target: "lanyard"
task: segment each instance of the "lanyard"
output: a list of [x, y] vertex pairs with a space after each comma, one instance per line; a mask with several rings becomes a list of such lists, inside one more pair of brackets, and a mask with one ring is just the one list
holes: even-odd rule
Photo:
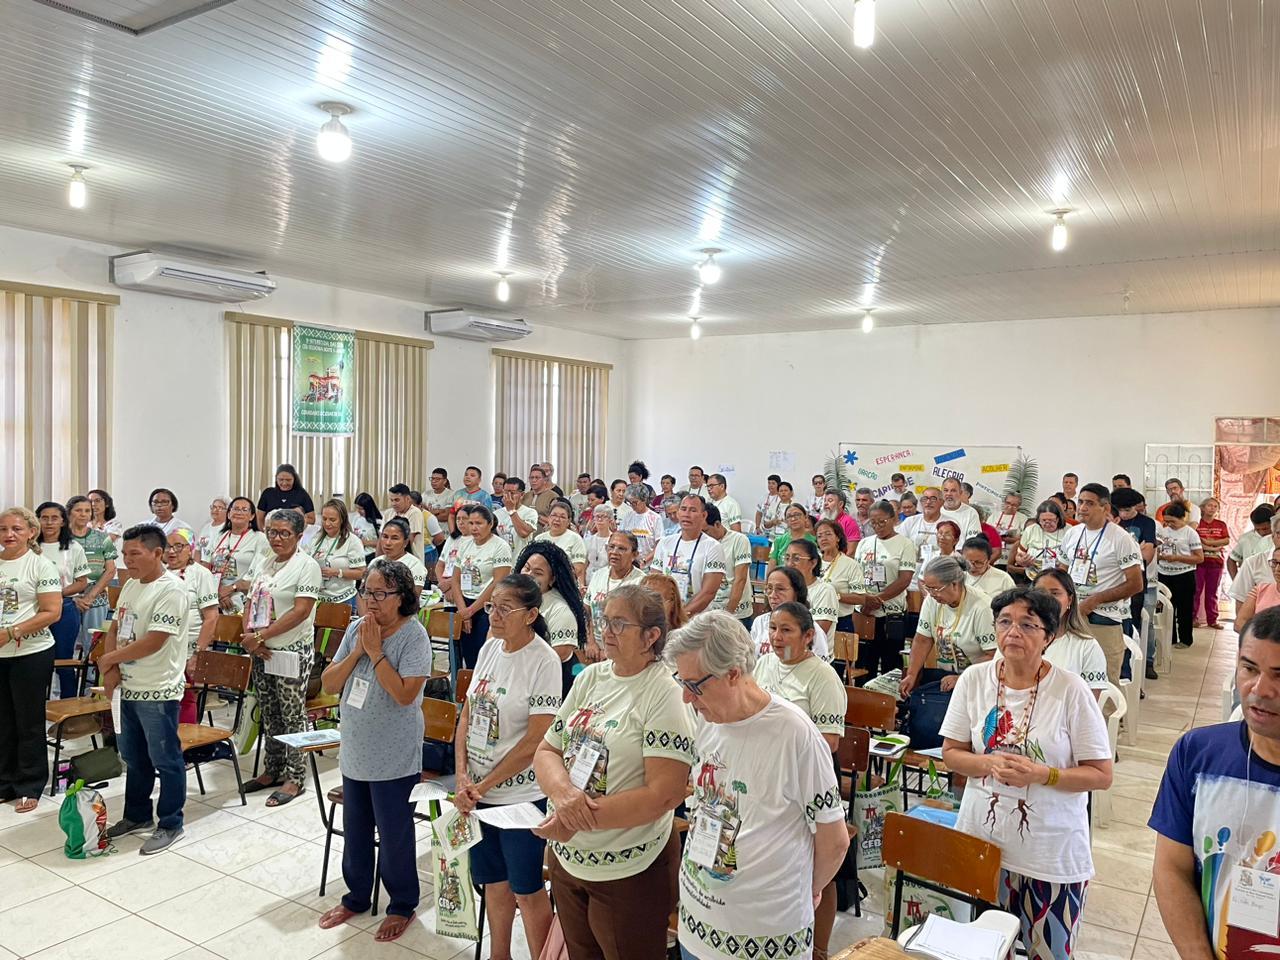
[[322, 558], [320, 549], [323, 545], [327, 537], [322, 535], [320, 539], [312, 553], [312, 556], [317, 559], [329, 559], [339, 544], [338, 539], [335, 537], [330, 547], [324, 554]]
[[[1100, 543], [1106, 532], [1106, 525], [1104, 522], [1104, 526], [1100, 529], [1099, 534], [1088, 557], [1090, 565], [1093, 565]], [[1081, 545], [1083, 545], [1087, 536], [1087, 527], [1082, 534], [1080, 540]]]
[[[678, 540], [668, 561], [668, 573], [675, 573], [679, 556], [679, 548], [683, 540]], [[688, 572], [692, 579], [694, 558], [703, 535], [700, 532], [688, 559]]]
[[[235, 554], [239, 549], [244, 539], [251, 530], [247, 528], [240, 536], [233, 548], [232, 546], [225, 556], [221, 569], [218, 571], [220, 576], [225, 576], [230, 570]], [[227, 531], [214, 549], [214, 556], [229, 539], [231, 531]]]

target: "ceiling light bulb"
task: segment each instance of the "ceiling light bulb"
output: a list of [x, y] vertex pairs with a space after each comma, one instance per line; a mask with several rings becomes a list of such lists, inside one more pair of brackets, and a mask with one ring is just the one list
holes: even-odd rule
[[78, 165], [71, 165], [73, 172], [68, 188], [68, 205], [74, 209], [83, 209], [87, 202], [87, 186], [82, 173], [85, 167]]
[[853, 12], [853, 41], [855, 46], [863, 49], [871, 47], [875, 40], [875, 0], [855, 0]]
[[327, 103], [320, 107], [330, 114], [330, 119], [321, 128], [316, 141], [318, 154], [323, 159], [332, 163], [342, 163], [350, 157], [352, 150], [352, 143], [348, 130], [339, 118], [351, 112], [351, 108], [343, 104]]
[[694, 319], [690, 327], [689, 334], [691, 339], [695, 341], [699, 340], [702, 334], [702, 328], [700, 322], [696, 319]]
[[1051, 237], [1051, 248], [1056, 252], [1061, 252], [1068, 246], [1068, 232], [1063, 215], [1058, 215], [1052, 228]]
[[510, 286], [507, 277], [510, 273], [498, 271], [498, 275], [500, 278], [496, 287], [496, 296], [499, 301], [504, 303], [508, 301], [510, 296]]
[[862, 332], [867, 333], [872, 332], [874, 325], [874, 321], [872, 317], [871, 311], [867, 310], [864, 314], [861, 324]]
[[721, 269], [714, 259], [714, 255], [708, 255], [707, 259], [698, 268], [699, 276], [702, 283], [708, 285], [715, 284], [721, 277]]

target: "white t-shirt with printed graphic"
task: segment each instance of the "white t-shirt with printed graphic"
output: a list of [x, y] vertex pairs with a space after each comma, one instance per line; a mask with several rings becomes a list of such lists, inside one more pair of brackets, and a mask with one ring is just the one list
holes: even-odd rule
[[[359, 538], [352, 533], [341, 543], [338, 538], [326, 536], [322, 533], [314, 539], [307, 549], [321, 568], [328, 567], [340, 570], [364, 568], [366, 564], [364, 547]], [[321, 598], [322, 602], [333, 603], [347, 602], [356, 594], [356, 581], [338, 576], [324, 578]]]
[[[1120, 586], [1125, 582], [1125, 570], [1132, 567], [1142, 568], [1141, 554], [1137, 543], [1131, 535], [1115, 523], [1107, 522], [1099, 531], [1091, 531], [1083, 524], [1073, 527], [1065, 533], [1059, 556], [1059, 566], [1070, 571], [1075, 568], [1082, 572], [1084, 582], [1075, 582], [1079, 599]], [[1094, 609], [1095, 614], [1118, 623], [1130, 616], [1130, 598], [1125, 598], [1101, 604]]]
[[847, 701], [847, 693], [843, 682], [834, 669], [817, 655], [807, 657], [794, 665], [784, 664], [772, 650], [757, 659], [753, 677], [765, 691], [776, 695], [801, 709], [813, 722], [820, 733], [844, 735]]
[[[13, 560], [0, 559], [0, 626], [9, 627], [25, 622], [38, 614], [38, 595], [43, 594], [61, 594], [62, 586], [57, 566], [45, 556], [29, 549], [23, 555]], [[46, 627], [23, 638], [20, 643], [10, 641], [0, 648], [0, 658], [10, 658], [44, 651], [52, 647], [54, 643], [50, 628]]]
[[497, 524], [497, 535], [507, 542], [511, 548], [513, 558], [518, 557], [528, 543], [537, 535], [538, 527], [538, 512], [533, 508], [522, 504], [514, 511], [521, 521], [533, 530], [529, 537], [521, 537], [518, 533], [512, 520], [512, 511], [503, 506], [494, 512]]
[[[966, 786], [956, 826], [959, 831], [996, 843], [1001, 849], [1001, 867], [1017, 874], [1052, 883], [1080, 883], [1093, 877], [1086, 792], [1068, 792], [1035, 783], [1022, 789], [1002, 786], [994, 777], [970, 778]], [[1070, 769], [1083, 761], [1111, 759], [1105, 722], [1092, 692], [1078, 674], [1053, 665], [1039, 683], [1025, 741], [1006, 749], [1058, 769]], [[942, 737], [969, 743], [976, 754], [989, 753], [997, 737], [1013, 738], [1022, 725], [1033, 689], [1005, 691], [1005, 717], [994, 717], [997, 700], [997, 663], [989, 661], [965, 671], [957, 682], [940, 731]]]
[[997, 649], [994, 624], [990, 598], [976, 587], [968, 586], [958, 608], [939, 603], [933, 596], [926, 595], [920, 614], [917, 632], [934, 640], [938, 669], [954, 672], [962, 672], [986, 654]]
[[1176, 555], [1187, 556], [1198, 550], [1203, 550], [1203, 544], [1197, 530], [1188, 523], [1178, 529], [1158, 524], [1156, 536], [1156, 554], [1158, 573], [1169, 576], [1192, 572], [1196, 569], [1196, 565], [1179, 562], [1171, 562], [1165, 558]]
[[[403, 564], [409, 570], [415, 584], [421, 588], [425, 588], [428, 578], [428, 572], [425, 566], [415, 557], [410, 553], [406, 551], [396, 562]], [[376, 564], [384, 562], [392, 562], [387, 557], [380, 556], [375, 558], [369, 565], [370, 569]]]
[[[772, 611], [767, 611], [754, 619], [752, 625], [750, 635], [760, 658], [772, 652], [769, 634], [769, 628]], [[827, 634], [821, 626], [815, 622], [812, 650], [817, 657], [829, 663], [832, 658]]]
[[619, 587], [630, 584], [638, 584], [644, 577], [644, 572], [634, 567], [621, 579], [615, 579], [610, 569], [606, 567], [597, 571], [590, 577], [585, 597], [585, 602], [588, 608], [588, 615], [592, 620], [595, 639], [597, 643], [603, 644], [603, 620], [608, 596]]
[[430, 490], [423, 493], [423, 504], [422, 509], [434, 514], [439, 511], [450, 509], [455, 501], [455, 494], [451, 489], [447, 488], [438, 494]]
[[725, 576], [709, 608], [717, 610], [726, 610], [733, 584], [739, 568], [747, 566], [747, 580], [735, 609], [727, 612], [739, 619], [751, 616], [753, 609], [753, 594], [750, 582], [751, 546], [749, 538], [744, 534], [726, 528], [724, 536], [719, 542], [726, 566]]
[[[290, 611], [298, 598], [311, 598], [319, 601], [323, 582], [317, 562], [299, 549], [282, 565], [273, 554], [259, 557], [250, 574], [251, 586], [246, 599], [248, 621], [251, 629], [263, 627], [263, 613], [269, 612], [269, 622], [274, 622]], [[285, 633], [265, 640], [266, 646], [273, 650], [289, 650], [300, 653], [314, 645], [314, 623], [317, 604], [312, 604], [310, 614], [300, 623]]]
[[510, 546], [500, 536], [492, 535], [481, 545], [471, 538], [464, 538], [457, 552], [454, 573], [463, 596], [471, 601], [480, 596], [492, 581], [495, 568], [505, 567], [510, 568], [513, 562]]
[[157, 651], [141, 659], [119, 663], [122, 699], [153, 701], [177, 700], [182, 697], [185, 684], [185, 664], [189, 655], [187, 627], [191, 601], [186, 584], [166, 569], [159, 577], [147, 584], [136, 578], [126, 582], [121, 589], [115, 612], [117, 648], [125, 649], [153, 632], [167, 634], [167, 639]]
[[840, 617], [852, 614], [856, 609], [855, 604], [846, 604], [839, 600], [839, 596], [866, 592], [864, 571], [860, 562], [846, 554], [838, 553], [834, 562], [823, 561], [822, 580], [832, 585], [837, 595], [838, 613]]
[[580, 535], [572, 529], [568, 529], [557, 537], [552, 535], [549, 530], [545, 530], [534, 537], [534, 541], [546, 541], [552, 543], [566, 553], [571, 564], [585, 564], [587, 559], [585, 543]]
[[[590, 796], [614, 795], [645, 784], [644, 758], [657, 757], [693, 764], [694, 714], [683, 704], [681, 692], [666, 664], [658, 661], [631, 677], [616, 676], [612, 660], [590, 665], [577, 676], [545, 740], [561, 752], [572, 781], [578, 761], [584, 764], [596, 757], [589, 772], [582, 766], [586, 791]], [[566, 843], [551, 841], [549, 846], [567, 872], [578, 879], [592, 881], [619, 879], [641, 873], [651, 865], [668, 842], [673, 814], [668, 810], [652, 822], [633, 827], [579, 832]], [[557, 691], [560, 675], [557, 663]]]
[[[860, 540], [854, 553], [862, 566], [867, 593], [880, 592], [892, 584], [903, 571], [910, 571], [914, 577], [918, 562], [916, 546], [911, 538], [902, 534], [885, 539], [874, 536]], [[882, 606], [873, 611], [873, 616], [881, 617], [891, 614], [900, 614], [906, 611], [905, 591], [884, 602]]]
[[916, 546], [917, 564], [909, 592], [920, 592], [919, 581], [928, 562], [940, 554], [936, 537], [937, 525], [943, 518], [933, 521], [926, 520], [922, 512], [906, 518], [896, 529], [899, 534], [908, 538]]
[[41, 543], [42, 555], [51, 560], [58, 569], [61, 584], [63, 589], [81, 577], [87, 577], [92, 573], [87, 557], [81, 545], [73, 540], [65, 550], [57, 543]]
[[[212, 573], [200, 564], [193, 562], [181, 570], [171, 572], [185, 587], [189, 600], [187, 627], [187, 657], [195, 655], [197, 642], [204, 622], [204, 616], [218, 617], [218, 583]], [[210, 607], [215, 608], [206, 615], [205, 611]]]
[[623, 518], [618, 530], [634, 535], [638, 543], [637, 556], [642, 559], [651, 555], [662, 538], [662, 517], [652, 509], [647, 509], [642, 515], [632, 510]]
[[567, 646], [575, 648], [579, 646], [578, 628], [573, 612], [558, 590], [552, 589], [543, 594], [540, 610], [548, 628], [550, 646], [555, 647]]
[[1024, 528], [1021, 534], [1020, 546], [1030, 556], [1029, 565], [1026, 569], [1029, 578], [1033, 579], [1045, 569], [1056, 568], [1059, 562], [1062, 542], [1066, 532], [1063, 528], [1050, 532], [1043, 529], [1038, 522]]
[[[697, 759], [691, 773], [690, 828], [680, 867], [679, 941], [683, 949], [701, 960], [720, 960], [729, 957], [807, 958], [812, 956], [814, 835], [818, 823], [837, 823], [845, 818], [830, 751], [809, 718], [800, 709], [773, 694], [767, 706], [749, 718], [732, 723], [700, 723], [694, 745]], [[698, 861], [696, 840], [706, 830], [714, 845], [705, 860]], [[730, 938], [743, 946], [726, 953]]]
[[[757, 510], [761, 516], [761, 527], [755, 532], [772, 540], [786, 528], [783, 519], [785, 506], [782, 502], [779, 495], [769, 495], [757, 505]], [[768, 521], [774, 521], [773, 526], [764, 526]]]
[[[521, 649], [510, 653], [503, 649], [503, 639], [490, 636], [481, 649], [467, 695], [468, 725], [466, 744], [468, 775], [477, 782], [487, 776], [528, 732], [530, 715], [555, 715], [561, 706], [561, 667], [559, 657], [547, 643], [536, 637]], [[537, 782], [531, 765], [485, 793], [485, 803], [513, 803], [540, 800], [544, 795]]]
[[649, 568], [651, 572], [666, 574], [675, 580], [680, 591], [682, 599], [686, 602], [699, 593], [705, 576], [714, 573], [726, 574], [726, 566], [723, 553], [718, 542], [703, 532], [696, 540], [683, 540], [681, 532], [662, 539], [659, 544]]

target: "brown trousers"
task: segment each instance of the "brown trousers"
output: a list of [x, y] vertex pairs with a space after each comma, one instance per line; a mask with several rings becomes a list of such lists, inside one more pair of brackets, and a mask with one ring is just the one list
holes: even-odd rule
[[677, 901], [680, 849], [678, 833], [673, 829], [667, 845], [648, 868], [634, 876], [607, 881], [585, 881], [574, 877], [565, 870], [553, 852], [549, 857], [552, 893], [571, 960], [652, 960], [665, 957], [667, 948], [666, 935], [672, 910]]

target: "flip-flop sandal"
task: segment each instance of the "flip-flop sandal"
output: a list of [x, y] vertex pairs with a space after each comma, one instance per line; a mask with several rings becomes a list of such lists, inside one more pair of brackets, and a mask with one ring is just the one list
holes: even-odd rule
[[282, 779], [276, 779], [266, 782], [256, 779], [250, 781], [244, 785], [244, 793], [252, 793], [281, 786], [285, 781]]
[[17, 813], [22, 814], [32, 812], [37, 809], [39, 801], [34, 798], [22, 798], [15, 803], [15, 809]]
[[[412, 914], [407, 918], [396, 915], [387, 916], [380, 925], [375, 935], [375, 941], [381, 943], [393, 942], [401, 938], [415, 919], [416, 914]], [[397, 921], [403, 921], [398, 931], [385, 935], [384, 932], [388, 926]]]
[[320, 929], [330, 929], [346, 923], [354, 917], [358, 915], [357, 912], [350, 910], [340, 904], [323, 914], [319, 922]]
[[305, 792], [305, 788], [300, 788], [297, 793], [291, 794], [278, 790], [272, 793], [266, 801], [266, 806], [274, 808], [285, 805], [300, 796]]

